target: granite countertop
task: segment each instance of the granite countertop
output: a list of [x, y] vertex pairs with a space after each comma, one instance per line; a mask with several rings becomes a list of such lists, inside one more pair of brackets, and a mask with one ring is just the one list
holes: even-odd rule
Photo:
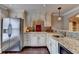
[[[54, 35], [54, 33], [50, 33], [48, 34], [52, 35], [52, 38], [54, 38], [57, 42], [58, 40], [58, 44], [59, 43], [69, 50], [70, 51], [75, 54], [79, 54], [79, 40], [77, 39], [76, 39], [69, 37], [61, 37], [57, 38], [53, 36]], [[56, 32], [55, 34], [56, 35]]]
[[[79, 54], [79, 40], [74, 38], [68, 37], [64, 37], [60, 34], [57, 33], [47, 32], [47, 34], [57, 41], [59, 42], [57, 43], [59, 43], [63, 46], [70, 51], [75, 54]], [[59, 35], [61, 37], [55, 37], [52, 35]], [[36, 31], [36, 33], [37, 33], [37, 32]]]

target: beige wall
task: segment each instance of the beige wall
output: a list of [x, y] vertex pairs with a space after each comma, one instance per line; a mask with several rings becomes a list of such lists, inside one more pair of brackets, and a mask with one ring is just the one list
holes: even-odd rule
[[51, 21], [52, 27], [53, 29], [62, 30], [63, 28], [63, 17], [62, 20], [58, 21], [58, 16], [56, 15], [51, 15]]
[[51, 14], [49, 12], [46, 16], [46, 20], [45, 18], [45, 14], [43, 13], [40, 14], [36, 12], [34, 13], [33, 11], [29, 12], [27, 10], [25, 14], [24, 11], [24, 10], [19, 11], [15, 10], [17, 11], [11, 11], [10, 17], [16, 17], [24, 19], [24, 32], [25, 32], [27, 27], [32, 27], [33, 25], [33, 21], [35, 20], [39, 20], [40, 19], [44, 21], [44, 26], [46, 27], [47, 26], [51, 26]]

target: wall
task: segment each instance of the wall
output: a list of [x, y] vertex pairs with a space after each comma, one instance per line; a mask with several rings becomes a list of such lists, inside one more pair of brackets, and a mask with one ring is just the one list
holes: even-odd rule
[[79, 32], [66, 32], [66, 36], [69, 37], [76, 39], [78, 39], [79, 41]]
[[31, 12], [25, 11], [28, 13], [26, 14], [25, 15], [24, 10], [19, 10], [21, 11], [15, 10], [17, 11], [11, 11], [10, 17], [16, 17], [24, 19], [24, 33], [27, 26], [28, 27], [32, 27], [33, 25], [32, 21], [33, 22], [35, 20], [39, 20], [40, 19], [44, 21], [44, 26], [51, 26], [51, 14], [49, 12], [46, 16], [46, 20], [45, 18], [45, 14], [43, 13], [39, 13], [37, 10], [36, 12], [30, 11]]
[[58, 16], [56, 15], [51, 15], [51, 19], [52, 29], [62, 30], [63, 28], [63, 17], [62, 20], [58, 21]]

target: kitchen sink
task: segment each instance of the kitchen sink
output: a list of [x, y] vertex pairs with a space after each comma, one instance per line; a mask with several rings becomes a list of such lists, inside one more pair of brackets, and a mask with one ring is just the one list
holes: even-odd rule
[[54, 37], [59, 38], [61, 36], [57, 35], [53, 35]]
[[53, 37], [59, 38], [63, 38], [65, 36], [57, 35], [53, 35]]

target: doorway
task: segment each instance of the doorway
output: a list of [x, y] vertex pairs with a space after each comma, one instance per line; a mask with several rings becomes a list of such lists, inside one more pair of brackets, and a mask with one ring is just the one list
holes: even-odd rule
[[73, 16], [69, 18], [69, 31], [79, 31], [79, 17]]

